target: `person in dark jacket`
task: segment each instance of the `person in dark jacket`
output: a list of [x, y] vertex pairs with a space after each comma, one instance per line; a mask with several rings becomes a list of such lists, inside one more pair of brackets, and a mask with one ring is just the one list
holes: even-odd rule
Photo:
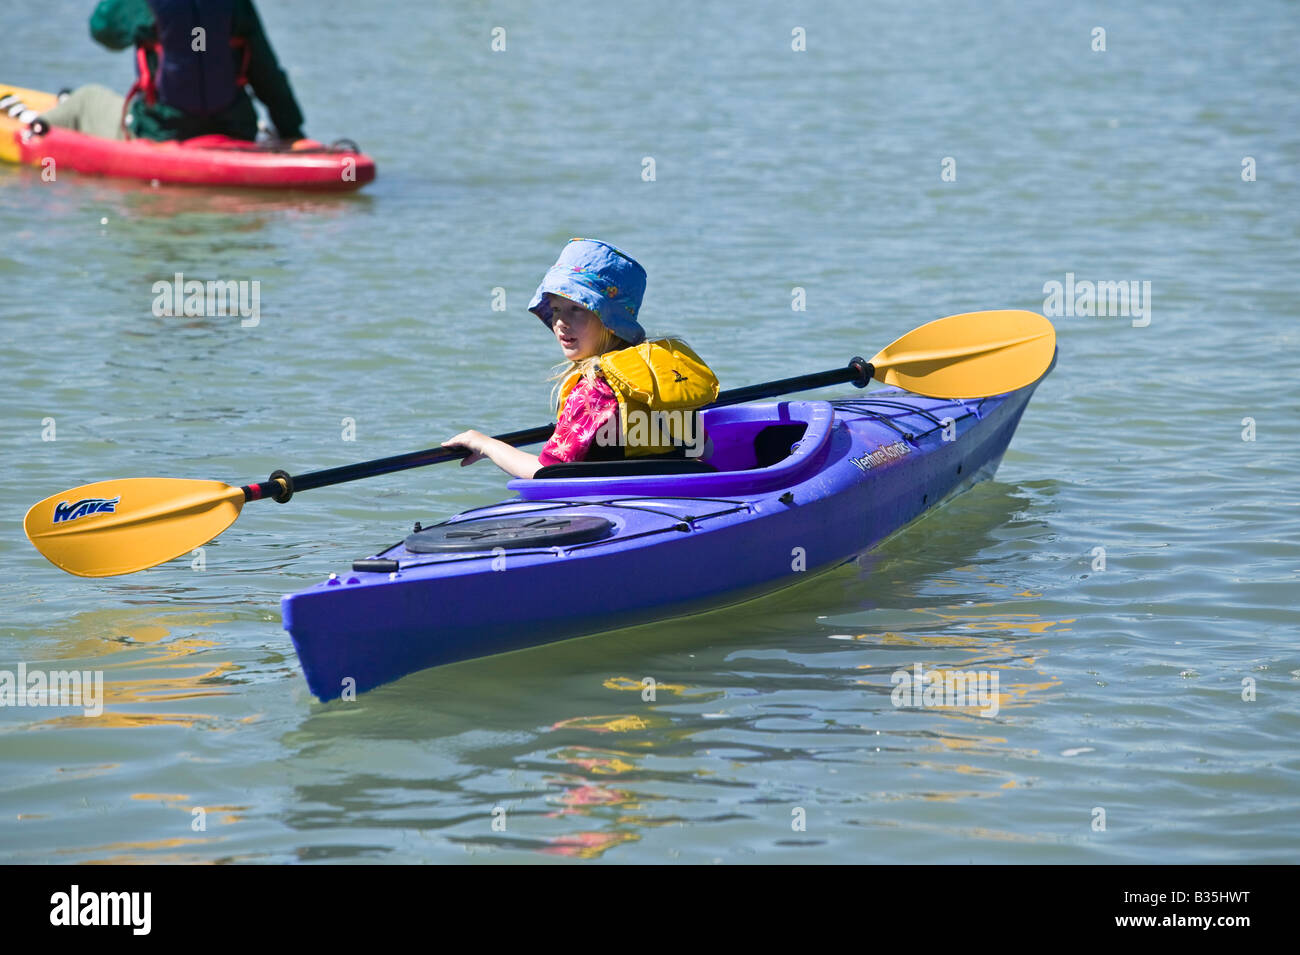
[[186, 139], [214, 133], [252, 142], [256, 137], [259, 123], [248, 89], [265, 105], [280, 140], [291, 141], [303, 139], [301, 110], [263, 29], [252, 0], [101, 0], [90, 19], [91, 37], [113, 51], [136, 47], [137, 81], [126, 99], [104, 96], [104, 87], [82, 87], [40, 118], [51, 124], [102, 135], [116, 124], [117, 138]]

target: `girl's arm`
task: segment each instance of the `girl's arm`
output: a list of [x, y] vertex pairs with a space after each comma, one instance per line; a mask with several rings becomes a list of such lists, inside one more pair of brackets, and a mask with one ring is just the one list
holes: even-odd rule
[[612, 388], [601, 377], [589, 382], [579, 382], [568, 396], [551, 437], [543, 448], [540, 456], [527, 453], [476, 430], [465, 431], [444, 442], [443, 447], [463, 446], [472, 452], [462, 462], [462, 466], [474, 463], [484, 457], [491, 459], [499, 468], [516, 477], [531, 479], [544, 465], [584, 460], [599, 431], [617, 416], [618, 404]]
[[538, 457], [475, 430], [468, 430], [441, 443], [443, 447], [465, 447], [471, 451], [470, 455], [462, 460], [461, 466], [470, 465], [485, 457], [493, 461], [499, 468], [515, 477], [524, 478], [532, 478], [541, 465]]

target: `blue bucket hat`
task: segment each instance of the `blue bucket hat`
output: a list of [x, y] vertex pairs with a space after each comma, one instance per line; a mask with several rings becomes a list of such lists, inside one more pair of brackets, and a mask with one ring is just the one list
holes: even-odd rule
[[595, 313], [606, 328], [631, 345], [640, 344], [645, 338], [645, 332], [637, 320], [646, 285], [646, 273], [640, 264], [613, 246], [597, 240], [573, 237], [563, 249], [555, 265], [548, 270], [528, 307], [550, 328], [552, 319], [550, 307], [544, 296], [549, 292], [571, 300]]

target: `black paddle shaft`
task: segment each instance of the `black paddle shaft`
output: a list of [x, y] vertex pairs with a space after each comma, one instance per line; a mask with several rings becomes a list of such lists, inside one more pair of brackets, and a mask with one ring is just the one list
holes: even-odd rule
[[[437, 447], [293, 476], [282, 470], [277, 470], [264, 482], [243, 486], [246, 501], [268, 497], [283, 503], [297, 492], [467, 457], [470, 453], [467, 449]], [[733, 389], [722, 393], [709, 407], [727, 406], [798, 391], [809, 390], [847, 382], [864, 388], [874, 375], [875, 368], [862, 357], [854, 357], [846, 367]], [[495, 439], [514, 446], [542, 443], [554, 432], [554, 423], [534, 428], [497, 435]]]

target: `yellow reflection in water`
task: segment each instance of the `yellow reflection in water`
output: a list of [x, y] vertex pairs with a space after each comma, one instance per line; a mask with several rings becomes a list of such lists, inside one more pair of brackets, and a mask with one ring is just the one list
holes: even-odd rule
[[58, 639], [57, 655], [60, 659], [111, 655], [123, 652], [124, 646], [161, 643], [175, 630], [185, 628], [203, 629], [230, 622], [230, 617], [206, 611], [184, 610], [161, 611], [149, 609], [116, 607], [86, 611], [52, 622], [42, 635]]
[[977, 652], [988, 652], [994, 645], [978, 637], [969, 637], [958, 634], [948, 634], [934, 635], [902, 633], [888, 631], [882, 634], [863, 633], [854, 636], [855, 640], [878, 642], [887, 646], [931, 646], [944, 648], [967, 649]]
[[191, 803], [192, 796], [184, 794], [160, 793], [133, 793], [130, 798], [134, 800], [157, 802], [168, 808], [175, 808], [191, 814], [194, 809], [203, 808], [206, 817], [214, 817], [223, 824], [231, 824], [243, 821], [242, 813], [247, 812], [251, 807], [240, 805], [210, 805], [196, 806]]
[[190, 846], [199, 846], [218, 841], [215, 837], [173, 837], [158, 840], [114, 843], [84, 848], [69, 848], [56, 850], [61, 855], [79, 855], [91, 853], [118, 853], [104, 857], [85, 859], [86, 864], [98, 865], [181, 863], [200, 861], [184, 855], [173, 854], [165, 856], [122, 854], [136, 852], [155, 852], [159, 850], [174, 849]]
[[954, 791], [946, 792], [927, 792], [915, 794], [927, 802], [955, 802], [961, 800], [975, 798], [987, 798], [999, 795], [999, 793], [991, 791], [979, 791], [975, 790], [961, 791]]
[[[583, 830], [555, 837], [537, 851], [583, 859], [595, 858], [615, 847], [641, 838], [634, 829], [638, 827], [677, 824], [678, 820], [651, 818], [644, 805], [645, 798], [628, 789], [610, 787], [591, 780], [590, 776], [617, 776], [639, 771], [642, 757], [624, 749], [599, 749], [583, 746], [571, 746], [557, 750], [553, 758], [572, 767], [582, 774], [549, 780], [564, 788], [552, 799], [562, 807], [548, 814], [551, 818], [580, 817], [607, 817], [612, 828], [608, 830]], [[632, 738], [620, 741], [624, 747], [652, 748], [679, 736], [691, 736], [695, 730], [674, 731], [672, 720], [654, 715], [624, 714], [571, 717], [552, 724], [551, 729], [584, 730], [597, 733], [633, 734], [646, 730], [657, 730], [643, 739]], [[609, 690], [641, 693], [647, 688], [640, 679], [627, 676], [615, 676], [602, 681], [602, 686]], [[677, 697], [702, 695], [699, 688], [687, 685], [655, 682], [653, 689]], [[701, 691], [704, 696], [725, 695], [724, 691]], [[697, 770], [696, 775], [707, 775], [705, 770]]]
[[617, 845], [639, 840], [640, 836], [634, 832], [618, 831], [585, 831], [552, 838], [549, 845], [540, 849], [542, 853], [560, 855], [583, 859], [595, 858]]
[[[613, 824], [641, 824], [641, 803], [636, 794], [628, 790], [608, 787], [573, 776], [570, 780], [555, 778], [549, 781], [566, 787], [554, 799], [562, 808], [547, 814], [551, 818], [574, 816], [587, 817], [616, 810], [622, 813]], [[537, 851], [583, 859], [596, 858], [613, 847], [641, 838], [637, 833], [620, 830], [584, 830], [553, 837]], [[588, 773], [616, 775], [637, 769], [634, 755], [624, 752], [573, 747], [557, 751], [557, 759]]]
[[[641, 692], [647, 688], [643, 681], [624, 676], [620, 676], [605, 680], [602, 685], [607, 689], [624, 691]], [[653, 686], [654, 693], [663, 692], [681, 696], [689, 689], [695, 689], [686, 685], [655, 682]]]
[[[855, 639], [893, 648], [910, 647], [931, 651], [956, 651], [979, 658], [978, 668], [998, 673], [998, 691], [988, 703], [995, 702], [999, 711], [1038, 703], [1042, 692], [1061, 682], [1038, 671], [1027, 680], [1045, 651], [1028, 657], [1016, 637], [1063, 631], [1074, 619], [1050, 620], [1033, 613], [1008, 613], [1004, 607], [986, 604], [917, 611], [938, 618], [945, 632], [924, 634], [896, 632], [856, 634]], [[554, 799], [561, 807], [548, 815], [552, 818], [618, 815], [609, 821], [614, 831], [584, 830], [556, 837], [538, 851], [588, 860], [637, 837], [635, 829], [660, 823], [645, 810], [646, 798], [629, 789], [605, 786], [590, 777], [626, 775], [641, 770], [641, 759], [629, 750], [595, 749], [575, 745], [555, 752], [555, 758], [583, 774], [571, 780], [554, 780], [564, 787]], [[935, 716], [952, 721], [955, 732], [926, 731], [915, 752], [1003, 756], [1008, 739], [994, 732], [997, 725], [989, 721], [988, 706], [931, 707]], [[933, 757], [914, 764], [928, 774], [950, 773], [967, 781], [966, 785], [929, 787], [920, 792], [900, 793], [899, 797], [941, 802], [994, 797], [1023, 786], [1023, 781], [997, 766], [979, 766], [968, 758], [955, 764]], [[551, 729], [584, 730], [597, 733], [632, 734], [666, 727], [673, 738], [672, 723], [659, 716], [626, 713], [574, 717], [553, 723]], [[601, 682], [604, 689], [639, 693], [645, 689], [640, 679], [616, 675]], [[664, 733], [650, 733], [645, 740], [629, 739], [623, 745], [632, 749], [655, 746], [665, 738]], [[692, 687], [678, 684], [656, 684], [654, 688], [681, 698]], [[892, 672], [881, 667], [872, 671], [874, 678], [857, 682], [877, 687]], [[919, 660], [928, 671], [940, 674], [960, 667]], [[970, 789], [971, 781], [987, 781], [988, 789]], [[981, 830], [980, 837], [999, 838], [999, 834]]]
[[547, 815], [553, 817], [573, 814], [588, 814], [590, 807], [600, 807], [617, 806], [627, 809], [640, 808], [640, 804], [635, 795], [628, 790], [612, 789], [592, 784], [581, 783], [563, 791], [556, 800], [563, 808]]
[[990, 829], [982, 826], [970, 827], [953, 827], [911, 821], [903, 822], [895, 820], [872, 819], [868, 820], [857, 820], [859, 824], [867, 826], [935, 833], [957, 838], [971, 838], [1010, 842], [1035, 843], [1047, 841], [1055, 841], [1056, 836], [1047, 836]]
[[584, 747], [570, 747], [559, 751], [556, 755], [560, 760], [578, 767], [588, 772], [604, 775], [615, 775], [633, 771], [638, 768], [635, 764], [624, 759], [637, 759], [632, 754], [606, 750], [597, 750]]
[[[941, 620], [944, 632], [924, 634], [891, 632], [859, 634], [854, 638], [887, 647], [914, 647], [924, 650], [955, 651], [980, 658], [972, 667], [998, 676], [997, 691], [989, 694], [985, 702], [997, 705], [996, 714], [1041, 703], [1044, 692], [1060, 685], [1060, 680], [1041, 671], [1040, 662], [1046, 651], [1036, 647], [1034, 655], [1027, 654], [1021, 638], [1049, 633], [1066, 633], [1077, 618], [1047, 619], [1036, 613], [1008, 613], [1004, 604], [985, 604], [914, 611]], [[955, 732], [939, 731], [928, 745], [918, 746], [917, 753], [992, 753], [1030, 757], [1038, 755], [1033, 749], [1007, 753], [1007, 737], [995, 734], [997, 724], [990, 721], [992, 706], [931, 705], [905, 707], [922, 710], [960, 730]], [[908, 795], [930, 801], [950, 801], [974, 797], [988, 798], [1019, 787], [1024, 783], [996, 765], [984, 768], [967, 762], [951, 763], [930, 759], [914, 764], [924, 771], [1003, 781], [993, 790], [975, 790], [963, 787], [929, 789]], [[897, 670], [911, 671], [915, 663], [937, 678], [954, 671], [970, 675], [970, 670], [952, 662], [921, 659], [890, 668], [859, 665], [858, 670], [873, 670], [856, 683], [881, 690], [883, 677], [892, 691], [892, 673]], [[975, 833], [983, 838], [1001, 838], [988, 830]], [[1026, 591], [1019, 596], [1040, 596]], [[978, 631], [978, 635], [953, 631]]]
[[[1078, 618], [1071, 618], [1059, 620], [1047, 620], [1035, 613], [1004, 613], [994, 617], [973, 615], [968, 612], [951, 614], [929, 609], [917, 609], [913, 612], [934, 616], [948, 623], [956, 624], [964, 629], [985, 631], [994, 630], [1002, 630], [1029, 635], [1038, 635], [1053, 627], [1058, 627], [1076, 622]], [[959, 609], [966, 611], [980, 609], [991, 605], [987, 603]]]
[[[78, 728], [117, 729], [165, 725], [191, 727], [214, 720], [213, 714], [130, 711], [126, 707], [232, 695], [235, 690], [218, 682], [242, 668], [232, 661], [192, 660], [187, 658], [219, 646], [219, 641], [190, 636], [167, 641], [176, 628], [204, 628], [230, 622], [228, 616], [199, 611], [146, 611], [135, 608], [86, 611], [55, 625], [50, 632], [60, 640], [59, 659], [93, 659], [92, 667], [76, 664], [45, 663], [44, 669], [92, 669], [104, 671], [102, 714], [88, 717], [82, 710], [31, 723], [27, 728]], [[111, 675], [122, 670], [132, 674], [147, 670], [164, 671], [160, 674], [113, 680]], [[139, 653], [143, 646], [151, 647], [143, 658], [110, 659]], [[256, 720], [256, 715], [240, 722]]]
[[666, 726], [668, 721], [661, 719], [649, 719], [633, 714], [576, 717], [559, 721], [551, 725], [551, 730], [568, 729], [582, 729], [603, 733], [607, 732], [620, 733], [642, 730], [656, 726]]
[[968, 750], [984, 748], [994, 745], [1007, 743], [1006, 738], [991, 735], [977, 738], [945, 736], [938, 737], [934, 747], [924, 747], [919, 751], [944, 749], [954, 751]]

